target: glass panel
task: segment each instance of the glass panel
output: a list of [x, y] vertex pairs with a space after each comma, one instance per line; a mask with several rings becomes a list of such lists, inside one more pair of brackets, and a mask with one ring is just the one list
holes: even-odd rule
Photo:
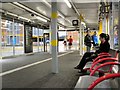
[[2, 49], [3, 53], [2, 51], [2, 57], [9, 56], [13, 55], [13, 37], [12, 28], [13, 22], [11, 21], [6, 20], [2, 20], [2, 29], [1, 27], [2, 31]]
[[34, 27], [32, 28], [33, 30], [33, 52], [38, 52], [38, 44], [37, 42], [38, 38], [37, 40], [38, 36], [38, 28]]
[[39, 49], [40, 53], [42, 51], [44, 51], [43, 38], [43, 30], [41, 29], [39, 29]]
[[118, 3], [115, 3], [114, 1], [114, 7], [112, 15], [113, 15], [113, 24], [114, 26], [113, 25], [114, 35], [114, 48], [117, 49], [118, 49]]
[[59, 49], [59, 52], [63, 52], [67, 50], [67, 43], [66, 45], [67, 41], [66, 36], [67, 38], [66, 33], [65, 31], [59, 31], [58, 34], [59, 38], [58, 36], [59, 40], [59, 46], [58, 44]]
[[[73, 40], [73, 41], [71, 49], [74, 50], [78, 50], [79, 46], [79, 35], [78, 31], [68, 31], [67, 34], [67, 41], [70, 37], [71, 36]], [[67, 49], [69, 49], [68, 46]], [[67, 45], [68, 45], [68, 44], [67, 43]]]
[[24, 45], [23, 41], [24, 42], [23, 38], [24, 40], [23, 35], [24, 28], [23, 24], [17, 23], [15, 23], [15, 31], [14, 29], [15, 33], [14, 41], [15, 47], [15, 55], [24, 54], [24, 46], [23, 43]]

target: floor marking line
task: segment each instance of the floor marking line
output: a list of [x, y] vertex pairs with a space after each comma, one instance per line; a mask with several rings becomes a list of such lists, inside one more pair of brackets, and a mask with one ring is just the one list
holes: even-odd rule
[[[12, 70], [6, 71], [2, 73], [0, 73], [0, 76], [2, 76], [15, 72], [29, 67], [37, 65], [41, 63], [46, 62], [52, 59], [53, 58], [50, 58], [40, 61], [27, 65], [20, 67], [17, 68]], [[68, 52], [64, 54], [58, 55], [58, 57], [61, 57], [70, 53], [71, 53], [75, 51], [71, 51], [69, 52]]]

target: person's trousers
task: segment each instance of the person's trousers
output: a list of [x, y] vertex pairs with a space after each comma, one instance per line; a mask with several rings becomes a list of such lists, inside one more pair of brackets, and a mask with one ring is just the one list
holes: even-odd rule
[[94, 52], [86, 52], [83, 56], [78, 66], [80, 67], [78, 68], [82, 70], [86, 64], [87, 62], [92, 61], [93, 61], [94, 58], [96, 58], [96, 57], [92, 57], [90, 56], [94, 54]]

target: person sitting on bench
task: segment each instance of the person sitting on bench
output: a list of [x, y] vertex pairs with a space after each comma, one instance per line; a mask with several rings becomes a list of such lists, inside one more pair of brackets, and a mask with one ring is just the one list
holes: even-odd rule
[[92, 61], [94, 60], [92, 59], [95, 59], [98, 55], [99, 53], [106, 52], [108, 53], [110, 49], [110, 45], [108, 41], [109, 41], [109, 35], [104, 33], [101, 33], [99, 36], [101, 37], [99, 38], [101, 42], [100, 45], [99, 49], [94, 52], [86, 52], [83, 56], [79, 64], [75, 67], [73, 68], [75, 69], [79, 69], [81, 73], [83, 70], [83, 69], [87, 62]]

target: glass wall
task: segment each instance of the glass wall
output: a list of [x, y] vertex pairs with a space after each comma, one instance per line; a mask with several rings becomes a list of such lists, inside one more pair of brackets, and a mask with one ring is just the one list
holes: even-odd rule
[[2, 43], [1, 41], [2, 45], [2, 57], [8, 56], [15, 55], [23, 54], [24, 52], [23, 43], [24, 45], [23, 41], [24, 43], [23, 38], [23, 29], [24, 31], [23, 27], [24, 27], [22, 24], [15, 22], [3, 19], [1, 20], [2, 28], [1, 26], [2, 34]]
[[39, 28], [33, 27], [32, 31], [33, 29], [33, 52], [40, 52], [44, 50], [43, 43], [43, 30]]
[[24, 26], [23, 25], [19, 23], [15, 23], [14, 26], [14, 37], [13, 42], [14, 40], [13, 44], [15, 45], [15, 55], [23, 54], [24, 52], [24, 46], [23, 48], [24, 42], [24, 33], [23, 35]]
[[72, 51], [73, 50], [78, 50], [79, 48], [79, 35], [78, 31], [68, 31], [67, 34], [67, 39], [71, 38], [70, 37], [70, 35], [73, 39]]
[[113, 15], [113, 23], [114, 37], [114, 48], [117, 49], [118, 49], [118, 4], [119, 3], [115, 2], [113, 4], [112, 17]]

